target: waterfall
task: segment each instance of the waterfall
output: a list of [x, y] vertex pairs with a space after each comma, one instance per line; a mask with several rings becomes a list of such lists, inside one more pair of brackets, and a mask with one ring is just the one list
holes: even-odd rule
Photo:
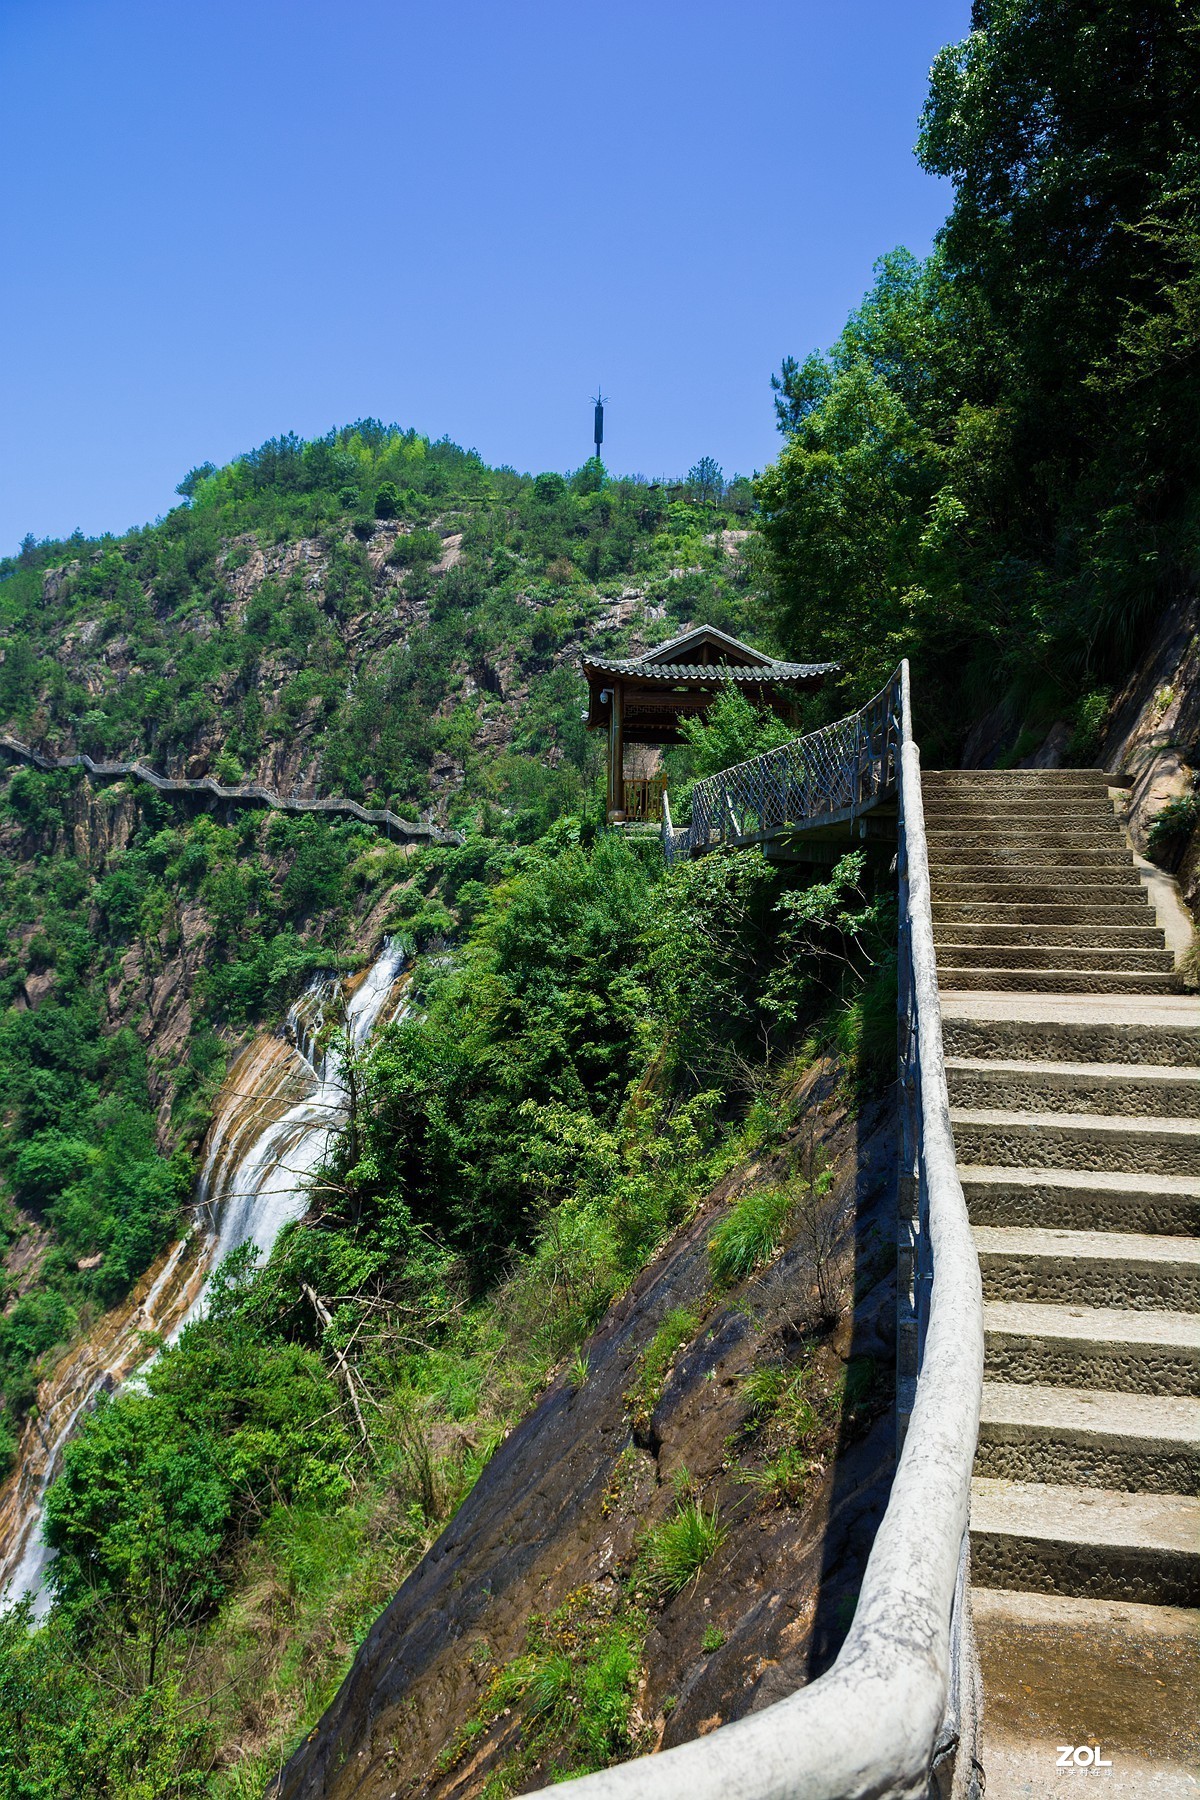
[[39, 1389], [37, 1416], [24, 1427], [16, 1470], [0, 1492], [0, 1607], [30, 1593], [36, 1618], [45, 1617], [51, 1598], [45, 1576], [52, 1554], [41, 1538], [43, 1503], [77, 1423], [102, 1392], [111, 1392], [150, 1362], [142, 1334], [152, 1332], [173, 1343], [188, 1322], [202, 1314], [209, 1276], [232, 1251], [251, 1241], [265, 1258], [285, 1224], [302, 1217], [308, 1203], [307, 1182], [325, 1153], [330, 1135], [345, 1121], [348, 1098], [337, 1059], [323, 1045], [331, 1013], [360, 1050], [378, 1026], [403, 1013], [405, 953], [389, 940], [362, 979], [353, 986], [338, 1017], [345, 985], [327, 976], [316, 977], [289, 1012], [282, 1037], [260, 1033], [235, 1061], [217, 1098], [196, 1190], [197, 1227], [165, 1250], [124, 1303], [107, 1313], [89, 1336], [72, 1349]]

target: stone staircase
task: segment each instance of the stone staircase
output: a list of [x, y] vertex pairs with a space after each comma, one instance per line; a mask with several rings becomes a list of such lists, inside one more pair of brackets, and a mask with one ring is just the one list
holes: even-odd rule
[[985, 1301], [985, 1387], [972, 1507], [972, 1560], [990, 1745], [1003, 1745], [988, 1795], [1057, 1792], [1054, 1744], [1124, 1743], [1127, 1793], [1167, 1794], [1200, 1792], [1200, 1786], [1171, 1786], [1198, 1744], [1169, 1739], [1165, 1716], [1200, 1720], [1200, 1613], [1200, 1471], [1200, 1002], [1184, 993], [1099, 771], [941, 771], [922, 777], [948, 1080], [959, 1169], [979, 1249]]

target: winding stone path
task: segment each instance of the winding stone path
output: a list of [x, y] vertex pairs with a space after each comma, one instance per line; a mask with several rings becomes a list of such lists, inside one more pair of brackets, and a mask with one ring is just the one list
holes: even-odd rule
[[948, 1081], [959, 1170], [976, 1236], [984, 1285], [986, 1372], [972, 1508], [972, 1567], [984, 1689], [989, 1800], [1077, 1791], [1083, 1767], [1057, 1768], [1061, 1746], [1097, 1745], [1113, 1766], [1106, 1793], [1119, 1797], [1195, 1795], [1200, 1736], [1200, 1240], [1200, 1001], [1186, 995], [1100, 771], [940, 771], [923, 777]]
[[209, 795], [223, 801], [264, 806], [291, 813], [339, 814], [385, 828], [389, 836], [415, 842], [460, 844], [460, 834], [402, 818], [387, 808], [367, 808], [347, 798], [308, 799], [283, 796], [256, 783], [225, 785], [210, 777], [191, 779], [162, 776], [139, 761], [96, 761], [82, 753], [64, 757], [52, 757], [7, 734], [0, 734], [0, 750], [44, 771], [82, 768], [94, 779], [134, 778], [148, 783], [161, 793], [172, 795]]

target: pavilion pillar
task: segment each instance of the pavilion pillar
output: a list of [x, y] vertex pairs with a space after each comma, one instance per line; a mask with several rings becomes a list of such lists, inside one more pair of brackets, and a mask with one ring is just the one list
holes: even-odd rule
[[608, 816], [611, 821], [623, 820], [625, 815], [623, 766], [624, 760], [624, 729], [623, 682], [614, 683], [610, 705], [609, 732], [608, 787]]

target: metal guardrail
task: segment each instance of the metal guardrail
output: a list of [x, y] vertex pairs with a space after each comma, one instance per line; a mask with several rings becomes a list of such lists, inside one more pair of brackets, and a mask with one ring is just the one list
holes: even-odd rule
[[389, 809], [365, 807], [347, 798], [314, 799], [288, 798], [255, 783], [224, 785], [209, 777], [194, 779], [164, 777], [138, 761], [97, 762], [84, 753], [54, 758], [6, 734], [0, 734], [0, 748], [31, 763], [45, 772], [80, 767], [99, 780], [134, 776], [166, 794], [208, 793], [221, 800], [263, 804], [271, 809], [294, 813], [333, 813], [353, 817], [365, 823], [384, 826], [391, 835], [437, 844], [460, 844], [460, 834], [402, 818]]
[[694, 784], [691, 793], [691, 823], [685, 832], [678, 827], [668, 848], [669, 859], [700, 852], [718, 843], [751, 841], [789, 828], [847, 821], [895, 790], [901, 730], [901, 670], [858, 713]]
[[[806, 756], [802, 766], [828, 770], [831, 780], [811, 789], [823, 815], [863, 803], [864, 791], [890, 768], [899, 797], [899, 1062], [901, 1097], [899, 1330], [902, 1444], [888, 1504], [868, 1560], [852, 1627], [830, 1671], [787, 1699], [681, 1746], [570, 1783], [573, 1800], [977, 1800], [982, 1791], [978, 1758], [979, 1684], [969, 1606], [969, 1500], [982, 1390], [983, 1334], [980, 1274], [956, 1167], [944, 1063], [918, 750], [912, 738], [908, 666], [903, 662], [889, 686], [864, 711], [882, 730], [826, 737], [826, 743], [865, 747], [848, 795], [832, 780], [847, 758]], [[759, 791], [745, 778], [739, 793]]]

